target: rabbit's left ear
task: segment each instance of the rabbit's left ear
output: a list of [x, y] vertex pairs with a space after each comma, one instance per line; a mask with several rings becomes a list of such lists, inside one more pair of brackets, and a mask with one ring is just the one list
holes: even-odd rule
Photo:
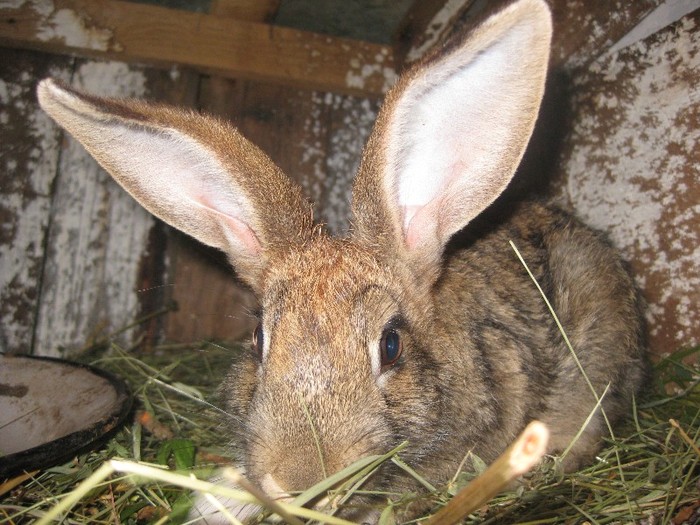
[[135, 100], [100, 98], [75, 91], [47, 78], [38, 85], [38, 98], [43, 109], [75, 137], [116, 180], [149, 211], [166, 222], [206, 244], [224, 250], [242, 278], [256, 291], [261, 291], [266, 270], [289, 250], [306, 242], [313, 233], [311, 206], [302, 195], [301, 188], [291, 180], [258, 148], [242, 137], [235, 128], [208, 116]]
[[386, 246], [422, 263], [434, 264], [440, 260], [446, 242], [492, 202], [507, 186], [521, 159], [534, 127], [544, 90], [552, 29], [549, 9], [543, 0], [519, 0], [487, 19], [463, 42], [451, 49], [448, 53], [418, 65], [408, 72], [388, 95], [368, 144], [353, 190], [353, 207], [355, 235], [376, 246]]

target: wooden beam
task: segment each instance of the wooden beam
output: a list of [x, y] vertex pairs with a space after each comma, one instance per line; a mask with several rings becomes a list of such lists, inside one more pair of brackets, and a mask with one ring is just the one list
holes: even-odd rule
[[227, 77], [252, 79], [318, 90], [368, 96], [381, 96], [395, 80], [392, 48], [367, 42], [338, 38], [260, 23], [240, 21], [214, 15], [188, 12], [116, 0], [44, 0], [23, 2], [18, 8], [4, 7], [0, 10], [0, 45], [8, 47], [23, 47], [58, 53], [72, 53], [90, 56], [168, 65], [179, 64]]
[[210, 13], [243, 21], [269, 23], [273, 21], [279, 7], [280, 0], [212, 0], [211, 6], [209, 10]]

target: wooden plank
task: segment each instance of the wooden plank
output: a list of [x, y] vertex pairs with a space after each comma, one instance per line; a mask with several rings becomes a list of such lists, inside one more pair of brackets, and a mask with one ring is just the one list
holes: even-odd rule
[[61, 138], [60, 134], [36, 103], [34, 92], [36, 79], [50, 75], [68, 80], [72, 66], [72, 60], [16, 50], [0, 49], [0, 124], [3, 128], [0, 149], [0, 352], [19, 353], [31, 353], [37, 306], [40, 298], [45, 243], [51, 206], [51, 190], [57, 170]]
[[[68, 137], [61, 157], [47, 250], [47, 259], [36, 336], [36, 353], [43, 355], [59, 355], [77, 350], [87, 343], [131, 322], [137, 313], [138, 301], [134, 291], [136, 287], [135, 276], [139, 256], [145, 251], [149, 231], [153, 226], [152, 218], [119, 189], [74, 139]], [[71, 83], [75, 87], [106, 95], [142, 96], [145, 92], [145, 78], [141, 70], [131, 70], [124, 64], [87, 62], [78, 69]]]
[[552, 10], [554, 29], [552, 55], [552, 67], [563, 67], [568, 70], [585, 67], [618, 41], [664, 0], [636, 0], [632, 2], [625, 0], [611, 0], [604, 2], [572, 2], [565, 0], [549, 0]]
[[162, 64], [184, 64], [228, 77], [254, 79], [321, 90], [379, 96], [395, 81], [392, 47], [322, 35], [259, 23], [239, 21], [215, 15], [187, 12], [115, 0], [44, 0], [23, 2], [19, 8], [5, 7], [0, 10], [0, 44], [7, 46], [22, 46], [62, 53], [71, 52], [94, 56], [106, 56], [124, 61], [144, 61]]
[[443, 42], [452, 32], [450, 28], [459, 18], [476, 0], [416, 0], [403, 18], [395, 35], [395, 61], [399, 70], [421, 57], [429, 50]]
[[630, 263], [649, 305], [649, 323], [652, 353], [658, 356], [700, 343], [700, 237], [700, 148], [700, 31], [700, 10], [629, 48], [598, 61], [586, 71], [580, 72], [573, 88], [571, 106], [573, 125], [563, 147], [559, 165], [564, 195], [584, 220], [608, 233]]
[[[77, 142], [67, 136], [61, 155], [55, 193], [53, 197], [42, 290], [35, 336], [35, 353], [46, 355], [68, 354], [131, 323], [141, 315], [144, 296], [159, 292], [158, 281], [146, 277], [149, 273], [143, 266], [153, 262], [143, 255], [148, 253], [155, 220], [105, 173]], [[152, 96], [150, 75], [168, 77], [172, 92], [178, 93], [176, 86], [184, 81], [184, 77], [170, 78], [167, 72], [150, 73], [142, 67], [130, 67], [122, 63], [89, 61], [80, 64], [70, 81], [72, 86], [103, 95], [126, 96]], [[130, 344], [136, 332], [130, 331], [116, 339], [123, 344]], [[158, 93], [158, 98], [167, 101], [169, 93]]]
[[273, 21], [275, 15], [279, 7], [280, 0], [213, 0], [209, 12], [217, 15], [243, 21], [268, 23]]
[[[554, 28], [550, 69], [562, 68], [569, 70], [585, 67], [612, 46], [633, 28], [664, 0], [639, 0], [632, 2], [625, 0], [612, 0], [608, 2], [573, 2], [566, 0], [547, 0], [552, 10]], [[444, 6], [430, 19], [431, 13], [440, 5], [441, 0], [431, 0], [427, 2], [417, 2], [404, 23], [403, 33], [399, 33], [397, 42], [396, 61], [400, 69], [413, 62], [453, 36], [467, 30], [477, 20], [507, 5], [512, 0], [492, 0], [488, 2], [464, 0], [442, 0]]]

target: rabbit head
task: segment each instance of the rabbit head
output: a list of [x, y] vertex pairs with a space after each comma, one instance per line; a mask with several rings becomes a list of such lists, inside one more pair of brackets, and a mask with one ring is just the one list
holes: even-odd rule
[[[485, 19], [467, 36], [407, 71], [387, 95], [365, 150], [353, 189], [351, 234], [334, 239], [313, 222], [312, 210], [298, 186], [230, 125], [202, 114], [131, 100], [105, 99], [72, 91], [57, 82], [45, 79], [37, 88], [41, 105], [56, 121], [74, 135], [111, 175], [152, 214], [204, 243], [225, 251], [239, 275], [258, 295], [262, 314], [249, 352], [234, 365], [223, 387], [230, 430], [249, 478], [272, 495], [302, 490], [367, 454], [382, 453], [403, 440], [410, 442], [405, 456], [430, 479], [446, 479], [471, 448], [491, 458], [523, 426], [528, 410], [517, 405], [531, 378], [515, 370], [512, 358], [488, 367], [474, 349], [493, 340], [495, 354], [509, 346], [480, 325], [480, 342], [474, 343], [475, 328], [466, 324], [465, 312], [484, 307], [477, 296], [470, 304], [463, 290], [475, 286], [477, 279], [446, 262], [445, 249], [451, 238], [494, 201], [513, 177], [533, 130], [545, 84], [551, 32], [550, 14], [544, 0], [519, 0]], [[377, 483], [401, 487], [401, 476], [388, 468]], [[507, 384], [512, 402], [495, 402], [494, 384]], [[485, 431], [507, 427], [500, 438], [484, 438]], [[518, 310], [505, 304], [498, 312]], [[532, 212], [536, 221], [545, 212]]]

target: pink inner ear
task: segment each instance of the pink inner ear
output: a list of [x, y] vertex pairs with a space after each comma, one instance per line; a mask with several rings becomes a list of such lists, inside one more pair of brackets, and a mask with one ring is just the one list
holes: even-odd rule
[[228, 215], [224, 215], [228, 229], [233, 235], [243, 246], [249, 253], [249, 255], [256, 256], [260, 255], [262, 252], [261, 244], [254, 232], [246, 223], [234, 217]]
[[406, 246], [409, 250], [413, 250], [425, 244], [426, 240], [431, 236], [435, 237], [438, 233], [437, 229], [438, 225], [434, 210], [440, 203], [440, 199], [434, 199], [423, 206], [410, 206], [404, 207], [404, 235]]
[[[210, 199], [206, 196], [200, 196], [197, 201], [217, 217], [217, 220], [224, 230], [224, 233], [229, 241], [234, 240], [234, 243], [238, 245], [246, 251], [249, 256], [257, 256], [261, 254], [262, 248], [260, 241], [248, 224], [242, 220], [228, 213], [221, 211], [214, 206]], [[221, 249], [226, 249], [226, 246], [220, 246]]]

